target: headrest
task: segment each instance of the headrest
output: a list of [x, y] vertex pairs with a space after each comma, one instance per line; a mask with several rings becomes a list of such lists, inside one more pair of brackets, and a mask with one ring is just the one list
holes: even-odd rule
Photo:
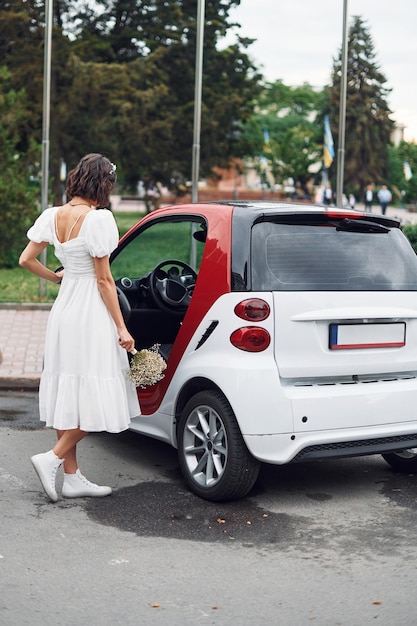
[[193, 236], [197, 241], [205, 243], [207, 236], [207, 230], [205, 227], [204, 229], [196, 231], [193, 234]]

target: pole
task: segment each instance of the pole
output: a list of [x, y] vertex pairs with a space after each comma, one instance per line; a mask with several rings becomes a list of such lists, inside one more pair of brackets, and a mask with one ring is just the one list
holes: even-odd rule
[[[194, 111], [194, 125], [193, 136], [192, 159], [192, 203], [198, 202], [198, 186], [199, 174], [200, 152], [201, 111], [202, 87], [203, 51], [204, 33], [205, 9], [205, 0], [198, 0], [197, 15], [196, 44], [195, 71]], [[196, 229], [196, 225], [192, 225], [190, 256], [190, 264], [195, 270], [197, 257], [196, 242], [193, 236]]]
[[340, 92], [339, 128], [338, 148], [337, 159], [337, 184], [336, 205], [342, 208], [342, 202], [344, 178], [345, 143], [345, 129], [346, 107], [347, 75], [348, 38], [348, 0], [344, 0], [343, 19], [342, 57], [341, 83]]
[[[41, 168], [42, 172], [41, 181], [41, 207], [42, 213], [48, 206], [49, 168], [49, 137], [50, 115], [50, 96], [51, 74], [51, 50], [52, 34], [53, 0], [45, 0], [45, 24], [44, 47], [44, 64], [43, 87], [43, 116], [42, 139], [42, 161]], [[40, 296], [46, 296], [46, 280], [40, 277]], [[46, 264], [46, 249], [41, 252], [40, 259], [43, 264]]]
[[205, 0], [198, 0], [197, 17], [196, 46], [195, 75], [194, 115], [194, 126], [192, 156], [192, 203], [198, 202], [198, 186], [199, 174], [200, 152], [201, 109], [202, 81], [203, 53], [204, 30], [205, 10]]

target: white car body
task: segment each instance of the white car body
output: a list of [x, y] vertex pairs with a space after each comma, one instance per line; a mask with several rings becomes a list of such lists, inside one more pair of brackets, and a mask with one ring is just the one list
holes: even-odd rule
[[[131, 425], [133, 430], [151, 435], [176, 446], [175, 419], [175, 405], [179, 390], [195, 377], [203, 377], [210, 380], [224, 393], [238, 418], [241, 431], [248, 449], [260, 461], [279, 464], [290, 462], [308, 446], [353, 442], [383, 437], [415, 436], [417, 428], [417, 308], [410, 308], [409, 294], [391, 294], [392, 305], [388, 306], [386, 293], [374, 293], [366, 304], [363, 294], [350, 294], [349, 306], [343, 306], [344, 297], [332, 292], [309, 294], [307, 301], [297, 293], [285, 294], [285, 298], [261, 292], [250, 295], [266, 300], [271, 306], [271, 316], [262, 324], [276, 340], [264, 352], [254, 354], [239, 351], [230, 344], [229, 337], [241, 321], [227, 315], [242, 298], [240, 293], [226, 294], [217, 301], [201, 322], [178, 367], [158, 411], [150, 416], [136, 418]], [[400, 319], [406, 322], [407, 344], [398, 348], [373, 348], [330, 352], [328, 346], [328, 326], [331, 321], [369, 319], [374, 323]], [[220, 329], [198, 350], [193, 349], [204, 330], [214, 319], [224, 320]], [[274, 312], [283, 308], [287, 311], [284, 319]], [[348, 379], [348, 372], [355, 372], [356, 380]]]
[[[417, 259], [396, 222], [379, 216], [313, 207], [248, 203], [236, 208], [231, 202], [220, 205], [195, 205], [165, 208], [143, 219], [127, 237], [127, 242], [159, 225], [178, 224], [183, 220], [198, 221], [204, 247], [198, 277], [188, 296], [184, 286], [190, 284], [192, 269], [182, 262], [166, 261], [141, 279], [116, 279], [136, 305], [130, 331], [144, 343], [142, 317], [153, 326], [153, 341], [161, 332], [172, 346], [165, 380], [148, 390], [138, 390], [143, 413], [132, 421], [131, 429], [162, 440], [179, 449], [181, 468], [192, 490], [209, 499], [226, 499], [246, 494], [257, 473], [254, 461], [281, 464], [304, 460], [383, 453], [408, 468], [402, 456], [411, 457], [413, 468], [417, 437]], [[175, 297], [189, 299], [179, 323], [175, 322]], [[227, 474], [233, 462], [241, 476], [252, 475], [242, 487]], [[254, 343], [241, 344], [241, 333], [254, 331]], [[246, 311], [247, 305], [262, 309], [259, 318]], [[233, 454], [236, 443], [249, 469]], [[387, 262], [385, 250], [395, 252]], [[161, 330], [173, 324], [175, 331]]]

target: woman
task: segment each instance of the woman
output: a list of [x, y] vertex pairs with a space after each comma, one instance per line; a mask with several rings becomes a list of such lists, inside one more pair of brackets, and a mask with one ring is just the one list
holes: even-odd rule
[[[104, 431], [118, 433], [128, 428], [130, 418], [140, 413], [136, 391], [125, 375], [128, 368], [127, 352], [134, 349], [134, 340], [126, 328], [119, 305], [115, 285], [110, 271], [109, 256], [118, 244], [118, 230], [111, 211], [97, 209], [108, 205], [110, 192], [116, 180], [116, 166], [100, 154], [89, 154], [83, 157], [67, 177], [66, 192], [71, 199], [66, 205], [46, 209], [28, 231], [29, 243], [21, 255], [19, 264], [42, 278], [62, 284], [49, 316], [45, 342], [44, 368], [41, 378], [39, 392], [40, 419], [48, 426], [56, 429], [58, 441], [52, 450], [32, 457], [31, 461], [47, 495], [54, 503], [58, 499], [55, 483], [58, 468], [63, 464], [64, 469], [63, 496], [69, 498], [85, 496], [105, 496], [111, 494], [112, 488], [91, 483], [81, 473], [77, 465], [76, 446], [89, 432]], [[55, 273], [39, 262], [36, 258], [49, 243], [54, 245], [56, 254], [64, 269]]]

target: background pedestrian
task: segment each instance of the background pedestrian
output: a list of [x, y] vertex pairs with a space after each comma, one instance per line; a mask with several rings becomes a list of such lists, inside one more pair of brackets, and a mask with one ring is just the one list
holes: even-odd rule
[[380, 189], [377, 194], [378, 200], [381, 208], [381, 212], [384, 216], [386, 214], [386, 210], [390, 201], [391, 201], [392, 197], [392, 195], [390, 191], [387, 187], [386, 185], [382, 185], [381, 189]]
[[374, 187], [373, 184], [368, 184], [365, 190], [364, 196], [364, 200], [365, 210], [372, 212], [372, 208], [374, 197], [374, 190], [373, 192]]

